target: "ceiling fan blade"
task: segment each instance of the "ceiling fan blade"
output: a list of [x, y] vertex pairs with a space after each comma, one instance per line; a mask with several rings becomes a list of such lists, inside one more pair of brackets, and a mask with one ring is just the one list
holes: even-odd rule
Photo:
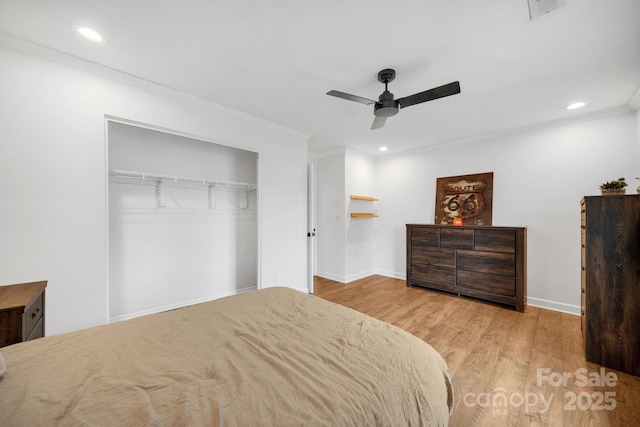
[[457, 94], [461, 92], [459, 82], [457, 81], [451, 83], [402, 98], [396, 100], [402, 109], [403, 108], [417, 104]]
[[381, 128], [385, 125], [387, 117], [375, 117], [371, 127], [371, 130]]
[[368, 105], [375, 103], [376, 101], [369, 99], [357, 96], [334, 90], [332, 90], [328, 92], [327, 91], [327, 95], [333, 96], [344, 99]]

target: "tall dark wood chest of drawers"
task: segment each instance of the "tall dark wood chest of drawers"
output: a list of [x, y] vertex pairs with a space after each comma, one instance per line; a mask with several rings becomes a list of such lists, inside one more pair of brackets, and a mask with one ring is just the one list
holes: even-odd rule
[[581, 202], [581, 230], [582, 234], [581, 265], [581, 286], [582, 328], [585, 345], [586, 360], [595, 363], [640, 377], [640, 195], [622, 195], [620, 196], [596, 196], [584, 197]]
[[406, 285], [433, 289], [481, 299], [515, 307], [517, 311], [524, 312], [526, 305], [526, 228], [518, 227], [464, 226], [407, 224], [406, 228], [407, 260]]
[[0, 347], [39, 338], [44, 336], [45, 312], [45, 289], [48, 281], [41, 281], [4, 286], [0, 286]]

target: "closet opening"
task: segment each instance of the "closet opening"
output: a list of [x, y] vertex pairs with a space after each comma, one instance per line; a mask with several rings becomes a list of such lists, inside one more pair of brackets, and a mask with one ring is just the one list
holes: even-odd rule
[[109, 323], [143, 315], [181, 307], [258, 288], [258, 218], [257, 199], [258, 153], [149, 128], [108, 120], [109, 268]]

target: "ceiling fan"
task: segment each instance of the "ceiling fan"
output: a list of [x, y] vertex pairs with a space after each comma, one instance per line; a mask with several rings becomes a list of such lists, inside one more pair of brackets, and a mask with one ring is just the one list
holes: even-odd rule
[[336, 97], [369, 105], [374, 104], [374, 113], [375, 117], [372, 125], [371, 130], [377, 129], [383, 127], [387, 118], [397, 114], [400, 108], [403, 108], [429, 101], [457, 94], [461, 92], [459, 82], [457, 81], [405, 97], [394, 100], [394, 95], [388, 91], [388, 84], [395, 79], [395, 70], [391, 69], [383, 69], [378, 74], [378, 80], [385, 85], [385, 90], [379, 97], [378, 101], [334, 90], [327, 92], [327, 94]]

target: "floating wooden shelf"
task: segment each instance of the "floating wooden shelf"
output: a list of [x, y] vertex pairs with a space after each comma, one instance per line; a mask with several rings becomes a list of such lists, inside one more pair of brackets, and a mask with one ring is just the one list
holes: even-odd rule
[[374, 201], [378, 201], [379, 199], [373, 197], [367, 196], [351, 195], [350, 198], [356, 200]]
[[[350, 216], [356, 218], [360, 217], [363, 218], [369, 218], [378, 217], [378, 215], [374, 213], [368, 212], [354, 212], [350, 214]], [[371, 202], [380, 200], [378, 199], [370, 196], [350, 195], [350, 198], [353, 200], [372, 201]]]

